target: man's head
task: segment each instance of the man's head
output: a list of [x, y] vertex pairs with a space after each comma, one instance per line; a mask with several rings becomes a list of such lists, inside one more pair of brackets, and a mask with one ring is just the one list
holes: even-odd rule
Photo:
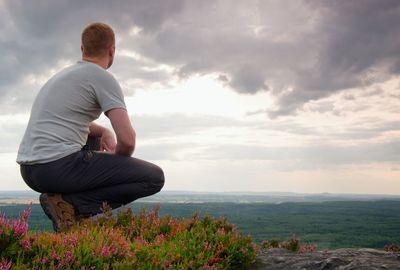
[[105, 68], [108, 68], [112, 65], [115, 51], [115, 36], [113, 31], [111, 27], [106, 24], [97, 22], [88, 25], [83, 31], [81, 37], [81, 45], [82, 55], [83, 59], [98, 60], [106, 61]]

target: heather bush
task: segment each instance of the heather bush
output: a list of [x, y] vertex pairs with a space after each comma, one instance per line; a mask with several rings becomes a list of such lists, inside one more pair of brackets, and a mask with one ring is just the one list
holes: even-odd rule
[[21, 213], [19, 218], [13, 221], [5, 218], [3, 213], [0, 217], [0, 250], [1, 254], [0, 269], [77, 269], [81, 270], [92, 269], [247, 269], [256, 257], [257, 249], [251, 238], [241, 236], [225, 218], [215, 218], [206, 215], [201, 217], [196, 214], [186, 219], [175, 219], [169, 216], [160, 217], [156, 208], [151, 211], [142, 210], [136, 215], [129, 209], [125, 209], [113, 216], [111, 210], [104, 205], [103, 210], [105, 214], [97, 219], [80, 221], [67, 232], [55, 233], [28, 231], [27, 221], [29, 216], [29, 209]]
[[[29, 241], [25, 237], [28, 231], [28, 220], [30, 215], [30, 211], [31, 207], [21, 212], [18, 219], [14, 220], [5, 218], [5, 213], [1, 213], [0, 218], [0, 254], [2, 258], [16, 255], [21, 248], [28, 250], [30, 249]], [[0, 261], [0, 269], [7, 269], [9, 262]]]
[[392, 244], [387, 244], [389, 245], [385, 245], [384, 248], [385, 251], [390, 252], [400, 253], [400, 245]]
[[281, 241], [281, 242], [275, 239], [270, 240], [270, 241], [266, 240], [261, 243], [261, 248], [265, 249], [276, 248], [281, 248], [286, 249], [293, 252], [305, 253], [310, 252], [314, 252], [318, 249], [317, 248], [314, 244], [302, 244], [299, 239], [293, 236], [293, 237], [285, 241]]

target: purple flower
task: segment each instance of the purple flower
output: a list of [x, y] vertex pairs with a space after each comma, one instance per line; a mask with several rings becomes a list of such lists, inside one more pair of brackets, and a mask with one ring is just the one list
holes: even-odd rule
[[0, 262], [0, 270], [10, 270], [12, 265], [12, 261], [7, 262], [9, 263], [4, 263], [3, 265], [3, 262]]
[[41, 261], [42, 264], [47, 264], [45, 263], [49, 260], [48, 259], [47, 257], [43, 257]]
[[66, 258], [66, 262], [69, 263], [72, 261], [73, 257], [73, 253], [69, 251], [66, 251], [65, 254]]
[[170, 266], [169, 265], [169, 261], [165, 259], [163, 262], [163, 265], [166, 267]]
[[101, 251], [101, 256], [104, 257], [108, 257], [111, 253], [110, 251], [110, 247], [108, 246], [104, 246]]
[[53, 260], [59, 260], [60, 259], [58, 255], [55, 253], [53, 255]]
[[24, 239], [25, 240], [21, 240], [20, 243], [22, 247], [25, 251], [30, 251], [32, 249], [29, 241]]

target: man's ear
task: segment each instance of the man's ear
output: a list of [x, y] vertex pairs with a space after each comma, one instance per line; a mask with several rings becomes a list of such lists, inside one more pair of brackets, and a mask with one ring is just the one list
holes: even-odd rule
[[80, 46], [81, 49], [82, 54], [84, 50], [83, 45], [82, 44], [81, 47]]
[[116, 47], [113, 46], [109, 47], [108, 52], [108, 53], [110, 57], [114, 57], [115, 52], [115, 48]]

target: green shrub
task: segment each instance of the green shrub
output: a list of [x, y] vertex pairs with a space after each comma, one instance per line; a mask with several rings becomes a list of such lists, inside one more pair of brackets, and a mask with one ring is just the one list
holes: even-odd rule
[[301, 244], [299, 239], [293, 236], [293, 237], [288, 240], [284, 241], [279, 241], [275, 239], [262, 241], [261, 246], [261, 248], [266, 249], [277, 248], [281, 248], [286, 249], [293, 252], [307, 253], [308, 252], [314, 252], [318, 249], [315, 245], [311, 244]]
[[400, 253], [400, 245], [392, 244], [388, 244], [390, 245], [385, 245], [384, 248], [385, 251], [390, 252]]

